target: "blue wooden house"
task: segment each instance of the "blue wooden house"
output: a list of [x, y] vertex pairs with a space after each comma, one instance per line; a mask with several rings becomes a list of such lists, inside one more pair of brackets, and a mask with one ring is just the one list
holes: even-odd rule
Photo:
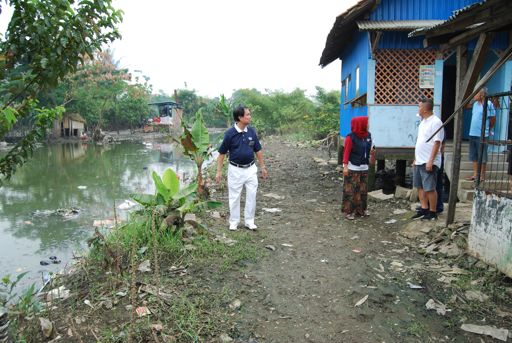
[[[416, 140], [419, 118], [416, 114], [418, 110], [418, 100], [422, 97], [433, 98], [435, 106], [434, 111], [444, 121], [454, 110], [456, 86], [456, 57], [453, 49], [444, 49], [440, 45], [424, 47], [424, 37], [408, 35], [413, 31], [433, 27], [444, 22], [462, 8], [486, 1], [466, 0], [362, 0], [337, 17], [327, 41], [319, 63], [323, 67], [337, 60], [341, 60], [341, 85], [340, 134], [342, 140], [350, 131], [350, 120], [356, 116], [369, 116], [370, 129], [381, 158], [410, 159]], [[509, 61], [488, 83], [490, 93], [509, 90], [511, 86], [512, 62]], [[484, 72], [493, 64], [502, 49], [508, 45], [508, 34], [495, 36], [482, 71]], [[451, 139], [453, 135], [453, 127], [449, 125], [446, 129], [446, 138]], [[467, 45], [470, 52], [475, 46], [474, 42]], [[463, 130], [468, 131], [468, 119]]]

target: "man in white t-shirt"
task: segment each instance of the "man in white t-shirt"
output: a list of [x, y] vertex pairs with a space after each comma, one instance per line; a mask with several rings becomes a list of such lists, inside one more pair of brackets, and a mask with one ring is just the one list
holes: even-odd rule
[[[421, 208], [411, 219], [432, 220], [437, 220], [436, 208], [438, 199], [436, 190], [437, 174], [441, 165], [441, 153], [440, 149], [444, 136], [444, 129], [438, 130], [442, 125], [441, 120], [433, 114], [433, 100], [422, 98], [419, 104], [419, 114], [422, 119], [419, 125], [418, 134], [415, 150], [415, 159], [413, 165], [413, 186], [418, 188], [418, 196], [421, 204]], [[426, 141], [437, 131], [438, 131], [430, 141]]]

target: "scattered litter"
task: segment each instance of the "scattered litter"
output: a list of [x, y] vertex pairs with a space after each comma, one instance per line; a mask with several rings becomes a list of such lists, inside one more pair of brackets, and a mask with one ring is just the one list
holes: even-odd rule
[[110, 219], [107, 219], [103, 220], [94, 220], [93, 223], [93, 227], [100, 227], [113, 228], [115, 223], [114, 224], [114, 220]]
[[263, 196], [271, 198], [278, 200], [282, 200], [285, 199], [285, 196], [281, 196], [274, 193], [266, 193], [268, 194], [263, 194]]
[[141, 255], [142, 255], [146, 252], [148, 248], [147, 246], [145, 246], [141, 247], [138, 251], [138, 254]]
[[393, 212], [394, 215], [398, 215], [408, 213], [409, 211], [402, 209], [395, 209]]
[[29, 225], [35, 225], [30, 221], [24, 221], [24, 224]]
[[276, 250], [275, 246], [271, 245], [266, 245], [265, 248], [271, 250], [271, 251], [275, 251]]
[[408, 285], [410, 289], [424, 289], [424, 287], [419, 285], [414, 284], [409, 282], [407, 282], [407, 286]]
[[141, 263], [140, 263], [138, 267], [138, 271], [143, 272], [151, 272], [150, 264], [150, 260], [146, 260]]
[[321, 263], [326, 263], [329, 261], [327, 259], [323, 259], [322, 258]]
[[90, 308], [94, 309], [94, 307], [91, 302], [87, 299], [85, 299], [84, 302], [84, 304], [90, 307]]
[[241, 306], [241, 301], [237, 299], [233, 301], [229, 306], [231, 310], [238, 310]]
[[291, 244], [285, 243], [280, 244], [285, 247], [293, 247], [293, 245]]
[[56, 210], [36, 210], [33, 214], [34, 216], [39, 217], [47, 217], [51, 215], [55, 215], [63, 217], [65, 219], [71, 219], [79, 215], [80, 211], [80, 209], [75, 207], [70, 207], [72, 208], [60, 208]]
[[488, 300], [489, 298], [490, 297], [484, 294], [479, 291], [469, 290], [471, 291], [466, 291], [465, 294], [466, 299], [470, 301], [476, 300], [482, 302], [484, 302]]
[[52, 335], [53, 329], [53, 325], [51, 321], [45, 318], [39, 318], [42, 332], [43, 332], [44, 337], [48, 338]]
[[262, 210], [269, 213], [273, 213], [282, 212], [282, 210], [278, 208], [262, 208]]
[[46, 266], [50, 264], [50, 262], [43, 260], [41, 260], [40, 263], [41, 266]]
[[146, 307], [145, 306], [141, 307], [137, 307], [135, 311], [136, 311], [137, 315], [140, 317], [146, 316], [151, 314], [150, 310]]
[[179, 276], [183, 276], [187, 274], [187, 270], [186, 267], [180, 267], [172, 266], [169, 268], [169, 272], [171, 272], [171, 273]]
[[365, 303], [367, 300], [369, 296], [370, 295], [367, 295], [365, 296], [356, 303], [354, 307], [358, 307]]
[[228, 334], [224, 333], [222, 334], [221, 334], [219, 338], [221, 343], [228, 343], [233, 342], [233, 340]]
[[429, 310], [436, 310], [437, 313], [444, 316], [446, 313], [451, 311], [451, 309], [447, 309], [445, 305], [440, 302], [436, 301], [433, 299], [429, 299], [425, 306]]
[[146, 284], [142, 284], [140, 288], [139, 287], [139, 292], [142, 292], [147, 293], [160, 298], [165, 301], [165, 302], [170, 303], [172, 299], [172, 294], [167, 293], [161, 290], [154, 286]]
[[467, 332], [475, 333], [478, 334], [487, 335], [500, 340], [506, 342], [508, 338], [509, 330], [505, 329], [499, 329], [495, 327], [487, 326], [482, 326], [471, 324], [462, 324], [461, 329]]
[[217, 211], [212, 211], [211, 213], [211, 217], [215, 219], [221, 219], [221, 216], [219, 212]]
[[235, 240], [225, 236], [225, 234], [221, 235], [223, 236], [217, 235], [214, 240], [221, 243], [225, 244], [228, 246], [232, 246], [236, 244], [238, 242]]
[[46, 301], [50, 302], [54, 300], [59, 299], [65, 300], [65, 299], [69, 298], [70, 294], [70, 290], [68, 288], [67, 290], [65, 286], [60, 286], [60, 287], [50, 290], [46, 295]]
[[120, 291], [116, 293], [116, 296], [123, 297], [124, 297], [128, 294], [127, 293], [126, 291]]
[[126, 200], [118, 206], [118, 209], [125, 210], [129, 209], [137, 205], [134, 201], [128, 200]]
[[361, 250], [357, 249], [356, 249], [351, 250], [355, 253], [361, 253]]
[[81, 185], [77, 187], [78, 189], [83, 190], [87, 189], [87, 186], [85, 186]]
[[395, 219], [391, 219], [387, 221], [386, 220], [385, 224], [392, 224], [397, 222], [397, 220]]
[[352, 240], [359, 239], [359, 236], [357, 235], [354, 236], [350, 238]]

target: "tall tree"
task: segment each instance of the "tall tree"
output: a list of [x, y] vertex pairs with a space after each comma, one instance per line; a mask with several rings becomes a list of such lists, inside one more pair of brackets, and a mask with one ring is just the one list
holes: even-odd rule
[[9, 178], [22, 163], [27, 159], [38, 140], [43, 138], [47, 129], [64, 109], [60, 106], [48, 109], [40, 107], [36, 101], [37, 95], [50, 87], [54, 87], [68, 74], [76, 70], [80, 62], [84, 62], [85, 55], [93, 58], [95, 52], [100, 50], [103, 44], [107, 44], [120, 37], [116, 26], [122, 21], [122, 12], [112, 7], [112, 0], [95, 1], [85, 0], [40, 0], [36, 1], [16, 0], [5, 0], [13, 9], [13, 14], [4, 37], [0, 41], [0, 140], [4, 137], [20, 119], [32, 117], [32, 130], [0, 160], [0, 183], [2, 178]]

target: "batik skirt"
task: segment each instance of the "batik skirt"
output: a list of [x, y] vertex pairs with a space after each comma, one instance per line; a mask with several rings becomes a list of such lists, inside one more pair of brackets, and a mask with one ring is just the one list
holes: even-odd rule
[[364, 216], [367, 209], [367, 193], [368, 171], [355, 171], [349, 170], [348, 176], [345, 176], [343, 180], [343, 192], [342, 211], [347, 214], [353, 214], [361, 216]]

